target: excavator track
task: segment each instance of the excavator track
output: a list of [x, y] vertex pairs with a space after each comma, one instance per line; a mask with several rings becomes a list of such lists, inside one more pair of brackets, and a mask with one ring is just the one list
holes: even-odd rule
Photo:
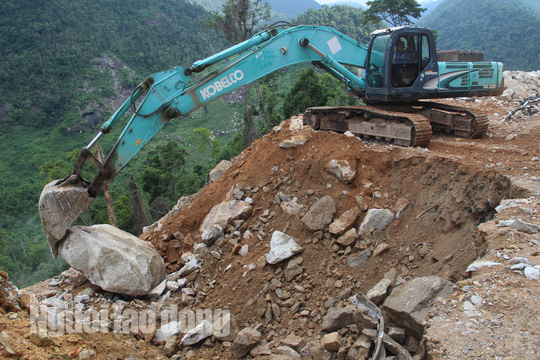
[[307, 109], [303, 118], [304, 124], [309, 125], [315, 129], [328, 130], [339, 132], [349, 131], [358, 136], [366, 137], [370, 137], [389, 142], [402, 146], [415, 146], [424, 147], [428, 145], [432, 135], [432, 131], [430, 123], [423, 114], [404, 112], [392, 107], [358, 106], [344, 106], [342, 107], [312, 107]]
[[477, 138], [482, 136], [488, 131], [488, 119], [486, 114], [479, 110], [427, 101], [419, 101], [412, 106], [417, 108], [430, 122], [434, 132], [452, 132], [455, 136]]

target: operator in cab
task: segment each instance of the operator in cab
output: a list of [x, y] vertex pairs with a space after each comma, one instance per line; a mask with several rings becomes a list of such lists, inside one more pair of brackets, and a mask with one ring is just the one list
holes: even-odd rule
[[410, 55], [405, 49], [405, 45], [403, 39], [401, 39], [397, 42], [396, 46], [395, 57], [394, 62], [397, 63], [411, 62], [412, 60]]

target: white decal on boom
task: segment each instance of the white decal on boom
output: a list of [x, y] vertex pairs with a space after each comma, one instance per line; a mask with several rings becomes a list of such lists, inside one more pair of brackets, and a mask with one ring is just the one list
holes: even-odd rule
[[220, 92], [224, 89], [243, 79], [244, 78], [244, 74], [241, 70], [237, 70], [220, 79], [200, 90], [200, 94], [203, 100], [205, 100], [215, 95]]

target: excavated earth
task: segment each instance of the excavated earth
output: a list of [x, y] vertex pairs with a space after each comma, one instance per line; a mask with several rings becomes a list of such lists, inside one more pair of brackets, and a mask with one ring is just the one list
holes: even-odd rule
[[[448, 103], [472, 107], [486, 112], [490, 122], [488, 133], [482, 139], [460, 139], [444, 134], [435, 134], [428, 148], [404, 148], [330, 132], [317, 132], [307, 127], [293, 131], [295, 121], [290, 119], [242, 152], [219, 178], [194, 195], [182, 199], [170, 213], [140, 236], [154, 245], [163, 257], [170, 274], [184, 267], [187, 254], [195, 253], [199, 269], [186, 276], [186, 291], [171, 291], [157, 300], [124, 298], [103, 292], [83, 280], [62, 276], [54, 283], [44, 282], [22, 291], [40, 298], [53, 298], [68, 293], [74, 296], [90, 287], [94, 290], [88, 307], [122, 300], [127, 308], [139, 310], [174, 304], [191, 309], [230, 310], [241, 329], [249, 327], [260, 332], [261, 338], [247, 358], [304, 358], [361, 359], [350, 351], [363, 332], [357, 325], [349, 325], [339, 329], [339, 344], [335, 351], [323, 351], [310, 357], [300, 347], [292, 356], [282, 345], [294, 348], [296, 340], [318, 344], [326, 334], [322, 329], [323, 320], [330, 307], [347, 307], [350, 295], [365, 294], [385, 277], [391, 280], [390, 292], [403, 283], [418, 277], [434, 275], [455, 283], [457, 289], [448, 297], [435, 299], [422, 338], [415, 338], [407, 331], [402, 344], [416, 359], [506, 359], [535, 358], [540, 352], [540, 283], [525, 277], [523, 271], [508, 269], [514, 258], [525, 257], [530, 265], [540, 265], [540, 235], [500, 226], [500, 220], [519, 219], [528, 224], [540, 225], [540, 115], [516, 116], [513, 121], [502, 122], [503, 114], [519, 104], [490, 98], [474, 100], [443, 100]], [[233, 359], [233, 339], [223, 341], [210, 337], [196, 345], [181, 345], [182, 333], [168, 342], [150, 341], [152, 336], [113, 333], [71, 334], [53, 337], [47, 346], [30, 341], [28, 313], [10, 308], [5, 301], [0, 319], [4, 355], [24, 359], [64, 359], [88, 357], [99, 359], [155, 359], [160, 358]], [[326, 227], [316, 231], [310, 230], [301, 219], [311, 206], [327, 195], [335, 201], [335, 219], [351, 209], [359, 211], [353, 227], [357, 229], [370, 209], [388, 209], [396, 216], [384, 230], [365, 233], [345, 246]], [[201, 225], [214, 206], [232, 199], [248, 201], [252, 207], [248, 217], [226, 225], [223, 237], [209, 247], [202, 246]], [[303, 251], [293, 258], [301, 270], [291, 274], [287, 260], [272, 266], [266, 260], [273, 231], [280, 231], [294, 238]], [[346, 160], [357, 173], [348, 184], [325, 170], [330, 160]], [[368, 249], [373, 253], [359, 267], [351, 267], [347, 260]], [[501, 264], [474, 271], [466, 270], [477, 258]], [[289, 214], [282, 209], [283, 202], [295, 199], [299, 214]], [[517, 206], [497, 207], [509, 199], [525, 199]], [[306, 141], [288, 148], [283, 145], [292, 139]], [[397, 325], [386, 318], [386, 330]]]

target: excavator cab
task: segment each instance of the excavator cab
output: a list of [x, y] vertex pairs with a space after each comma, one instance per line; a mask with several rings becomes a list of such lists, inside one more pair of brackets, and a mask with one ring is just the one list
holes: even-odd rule
[[[449, 56], [438, 58], [438, 54], [433, 33], [430, 29], [410, 26], [378, 30], [372, 33], [366, 61], [366, 99], [388, 102], [410, 102], [423, 99], [443, 98], [482, 95], [496, 95], [502, 91], [502, 64], [495, 62], [485, 62], [482, 57], [464, 56]], [[474, 50], [455, 50], [440, 53], [461, 54], [479, 53]]]
[[401, 27], [375, 31], [372, 36], [368, 53], [366, 72], [366, 98], [376, 99], [386, 101], [402, 101], [408, 99], [418, 99], [422, 91], [422, 83], [430, 74], [436, 76], [438, 69], [435, 50], [435, 44], [432, 32], [428, 29], [413, 27]]

